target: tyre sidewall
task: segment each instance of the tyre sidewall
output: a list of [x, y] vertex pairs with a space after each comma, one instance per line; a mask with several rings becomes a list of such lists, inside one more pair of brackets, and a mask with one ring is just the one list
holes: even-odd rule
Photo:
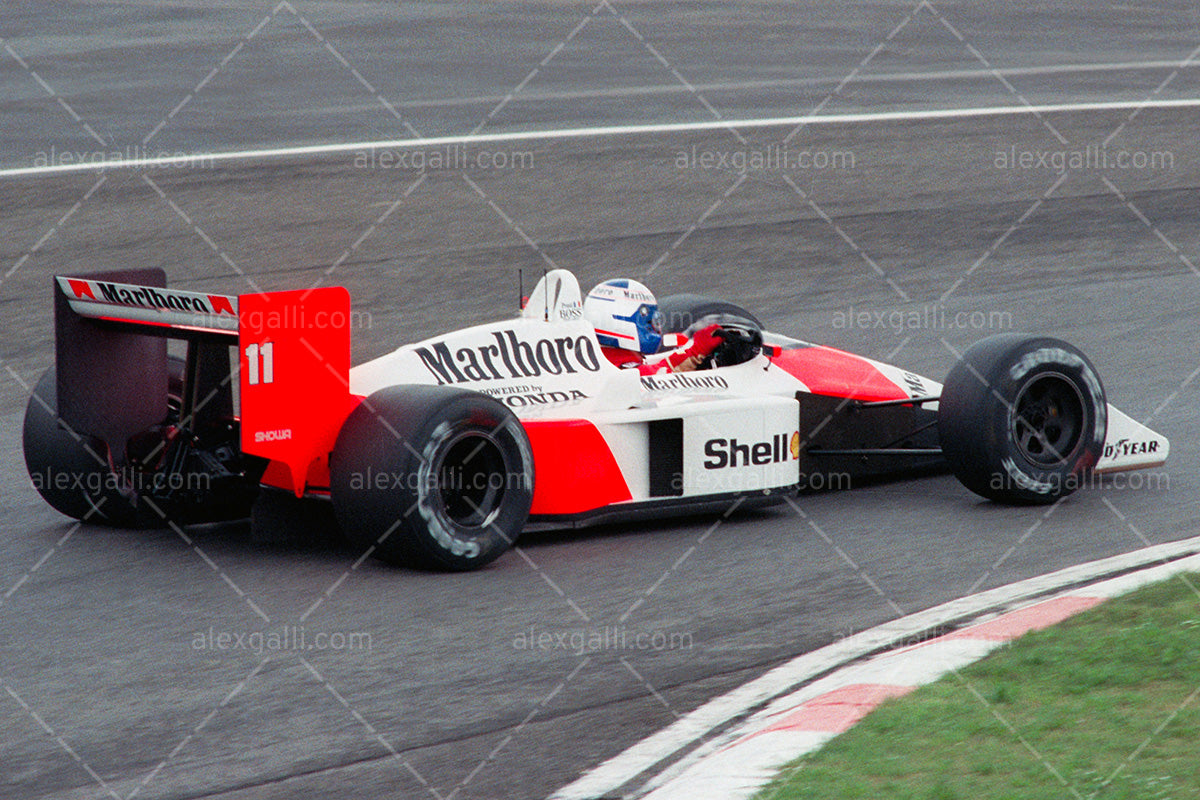
[[57, 416], [56, 369], [51, 367], [43, 373], [27, 405], [23, 426], [23, 450], [28, 473], [35, 488], [47, 503], [66, 516], [91, 523], [128, 527], [143, 527], [133, 498], [120, 490], [121, 480], [109, 464], [107, 444], [94, 437], [74, 435], [62, 426]]
[[[498, 402], [479, 393], [443, 387], [392, 387], [373, 394], [351, 414], [338, 437], [331, 466], [331, 487], [337, 518], [346, 536], [387, 562], [427, 568], [461, 570], [477, 568], [495, 559], [511, 546], [527, 519], [533, 492], [533, 458], [528, 439], [514, 414]], [[506, 481], [503, 504], [483, 528], [466, 528], [446, 515], [438, 488], [438, 476], [449, 448], [463, 435], [484, 435], [494, 442], [502, 457]]]
[[[447, 405], [444, 414], [431, 419], [417, 439], [425, 443], [421, 449], [421, 459], [412, 454], [412, 471], [416, 476], [412, 499], [428, 533], [417, 540], [430, 547], [430, 556], [437, 561], [445, 561], [457, 568], [467, 568], [490, 561], [511, 547], [527, 517], [532, 498], [532, 452], [520, 424], [512, 413], [502, 405], [480, 395], [470, 395]], [[505, 501], [481, 530], [460, 525], [446, 515], [438, 488], [438, 474], [449, 447], [464, 434], [472, 436], [483, 435], [496, 446], [504, 461], [503, 489]], [[521, 496], [514, 501], [509, 493]]]
[[[938, 422], [944, 451], [953, 470], [967, 487], [990, 499], [1020, 503], [1047, 503], [1068, 495], [1083, 485], [1102, 454], [1107, 427], [1107, 403], [1102, 385], [1092, 364], [1079, 350], [1060, 340], [1011, 334], [986, 340], [968, 352], [947, 378]], [[1055, 374], [1070, 383], [1079, 396], [1084, 416], [1077, 442], [1058, 465], [1040, 464], [1027, 458], [1015, 436], [1015, 406], [1022, 391], [1038, 378]]]

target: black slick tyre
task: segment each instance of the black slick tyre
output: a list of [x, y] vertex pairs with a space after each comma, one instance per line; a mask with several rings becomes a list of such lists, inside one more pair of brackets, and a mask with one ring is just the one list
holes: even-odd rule
[[339, 526], [348, 540], [390, 563], [430, 569], [467, 570], [484, 566], [510, 548], [523, 528], [530, 511], [534, 480], [532, 451], [526, 433], [512, 412], [495, 400], [476, 392], [436, 386], [397, 386], [375, 392], [353, 411], [340, 430], [331, 458], [331, 497]]
[[1105, 394], [1095, 368], [1081, 351], [1061, 340], [1017, 334], [1004, 334], [984, 339], [969, 348], [947, 377], [939, 403], [938, 428], [941, 446], [951, 470], [969, 490], [998, 502], [1018, 504], [1052, 503], [1076, 490], [1084, 483], [1101, 456], [1108, 422]]
[[[90, 523], [129, 528], [165, 527], [167, 520], [138, 501], [136, 489], [129, 485], [133, 472], [119, 472], [113, 468], [108, 445], [97, 437], [69, 430], [58, 418], [56, 369], [52, 366], [42, 374], [27, 404], [23, 428], [23, 450], [29, 476], [38, 492], [49, 505], [67, 516]], [[182, 358], [168, 357], [168, 402], [177, 414], [181, 397], [184, 366]]]
[[23, 450], [28, 473], [36, 489], [48, 504], [66, 516], [94, 524], [106, 524], [121, 527], [144, 527], [131, 496], [120, 492], [121, 481], [110, 465], [107, 446], [100, 439], [70, 431], [59, 422], [57, 411], [57, 381], [55, 367], [50, 367], [44, 372], [28, 402], [23, 424]]

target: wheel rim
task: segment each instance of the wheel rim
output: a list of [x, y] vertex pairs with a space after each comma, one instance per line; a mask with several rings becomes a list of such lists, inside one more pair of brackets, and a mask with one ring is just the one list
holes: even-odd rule
[[1040, 373], [1025, 383], [1012, 406], [1010, 429], [1021, 455], [1030, 462], [1045, 467], [1059, 466], [1069, 461], [1079, 447], [1087, 421], [1087, 412], [1082, 394], [1073, 382], [1060, 372]]
[[491, 434], [481, 431], [467, 431], [459, 434], [447, 443], [438, 467], [437, 489], [436, 494], [441, 513], [457, 526], [470, 532], [481, 532], [493, 523], [502, 509], [507, 488], [508, 474], [507, 463], [499, 443]]

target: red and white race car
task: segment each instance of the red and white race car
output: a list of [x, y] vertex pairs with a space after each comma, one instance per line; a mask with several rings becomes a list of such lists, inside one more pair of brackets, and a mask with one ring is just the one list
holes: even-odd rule
[[999, 502], [1049, 503], [1077, 489], [1092, 473], [1160, 466], [1169, 454], [1167, 440], [1109, 405], [1094, 367], [1078, 349], [1055, 339], [1007, 333], [980, 341], [951, 369], [944, 384], [877, 361], [764, 331], [753, 314], [732, 304], [690, 295], [669, 296], [658, 305], [677, 344], [700, 325], [721, 324], [723, 343], [699, 371], [652, 375], [615, 367], [603, 356], [593, 327], [583, 319], [581, 288], [572, 274], [559, 269], [544, 275], [518, 317], [438, 335], [350, 368], [350, 298], [342, 287], [224, 296], [167, 289], [162, 270], [138, 270], [55, 278], [56, 366], [45, 373], [26, 409], [24, 452], [33, 483], [52, 506], [71, 517], [116, 525], [163, 525], [245, 517], [259, 493], [272, 489], [330, 501], [343, 534], [387, 561], [449, 569], [479, 568], [506, 551], [530, 520], [571, 524], [586, 520], [704, 509], [775, 499], [799, 489], [847, 486], [870, 476], [913, 475], [948, 466], [969, 489]]

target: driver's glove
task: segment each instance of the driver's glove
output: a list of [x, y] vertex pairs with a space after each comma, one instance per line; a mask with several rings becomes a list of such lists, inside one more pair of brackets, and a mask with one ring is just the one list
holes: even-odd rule
[[720, 324], [712, 324], [696, 332], [689, 350], [690, 354], [705, 357], [712, 354], [723, 341], [723, 337], [720, 336]]
[[720, 324], [713, 324], [697, 331], [694, 335], [690, 344], [686, 347], [677, 349], [663, 359], [668, 364], [670, 371], [689, 371], [696, 368], [705, 358], [713, 353], [723, 340], [720, 335]]

